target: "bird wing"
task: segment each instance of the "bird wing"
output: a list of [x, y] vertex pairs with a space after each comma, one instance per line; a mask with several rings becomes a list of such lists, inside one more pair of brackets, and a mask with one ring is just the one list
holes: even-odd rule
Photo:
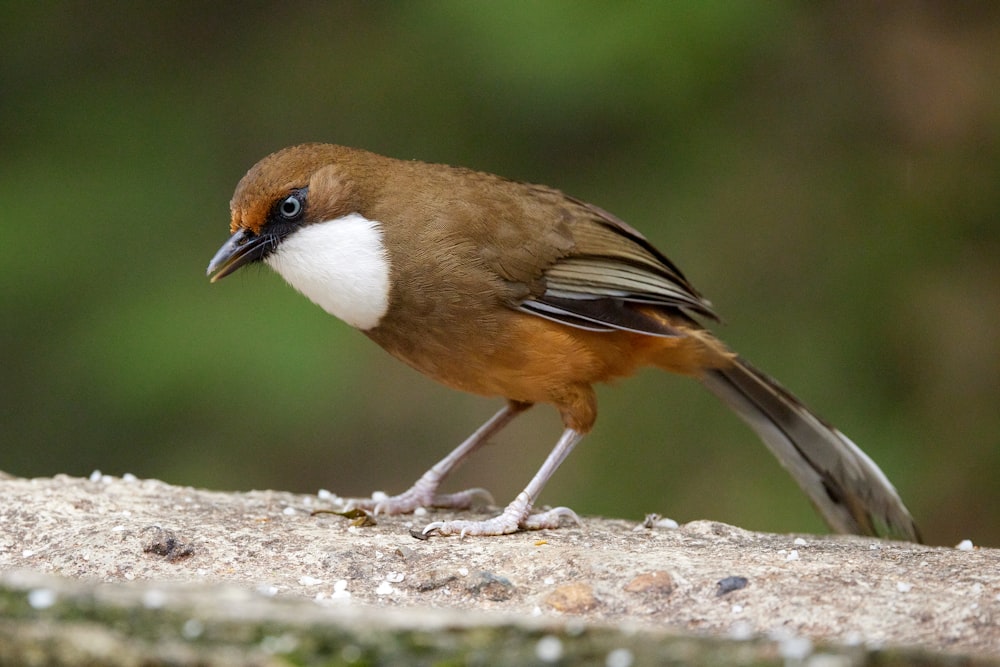
[[571, 198], [577, 213], [566, 222], [574, 244], [566, 255], [558, 258], [544, 271], [544, 291], [524, 300], [517, 306], [519, 310], [581, 328], [599, 331], [624, 330], [653, 335], [668, 336], [679, 335], [676, 331], [648, 313], [649, 307], [684, 313], [688, 318], [692, 313], [718, 320], [709, 302], [698, 293], [678, 268], [637, 231], [613, 215], [595, 206]]

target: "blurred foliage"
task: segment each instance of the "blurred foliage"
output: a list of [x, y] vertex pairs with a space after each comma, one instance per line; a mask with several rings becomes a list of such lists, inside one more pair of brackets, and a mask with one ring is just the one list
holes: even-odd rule
[[[0, 7], [0, 192], [3, 220], [0, 254], [1, 469], [27, 476], [103, 471], [219, 488], [278, 487], [309, 492], [324, 486], [344, 495], [401, 489], [495, 410], [499, 401], [458, 395], [415, 375], [264, 271], [246, 271], [211, 287], [203, 274], [208, 260], [227, 235], [229, 193], [243, 172], [266, 152], [305, 140], [339, 142], [396, 156], [460, 164], [556, 186], [611, 210], [638, 227], [680, 264], [728, 320], [719, 335], [783, 382], [865, 448], [887, 470], [933, 543], [1000, 543], [1000, 349], [997, 332], [1000, 292], [1000, 5], [991, 2], [773, 3], [691, 1], [670, 3], [526, 2], [343, 3], [5, 2]], [[596, 429], [553, 480], [541, 500], [588, 512], [637, 518], [652, 510], [683, 520], [710, 518], [766, 530], [823, 530], [807, 502], [752, 435], [693, 382], [648, 372], [600, 393], [602, 413]], [[560, 432], [554, 411], [539, 407], [464, 468], [450, 486], [485, 485], [503, 503], [524, 485]]]

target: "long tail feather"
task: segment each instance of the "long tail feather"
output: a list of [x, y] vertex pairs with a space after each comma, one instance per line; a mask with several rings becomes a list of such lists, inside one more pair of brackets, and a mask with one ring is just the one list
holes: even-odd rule
[[736, 358], [731, 366], [706, 372], [699, 380], [716, 396], [739, 415], [759, 436], [806, 493], [830, 527], [837, 532], [898, 538], [916, 542], [922, 541], [917, 527], [893, 486], [877, 465], [849, 439], [810, 411], [775, 381], [740, 358]]

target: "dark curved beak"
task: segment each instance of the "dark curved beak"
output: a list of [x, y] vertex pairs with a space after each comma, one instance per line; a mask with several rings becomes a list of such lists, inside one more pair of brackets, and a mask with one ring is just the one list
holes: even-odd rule
[[234, 272], [244, 265], [261, 260], [267, 252], [269, 248], [270, 237], [266, 235], [255, 235], [245, 229], [241, 229], [233, 234], [216, 253], [208, 265], [207, 274], [213, 283]]

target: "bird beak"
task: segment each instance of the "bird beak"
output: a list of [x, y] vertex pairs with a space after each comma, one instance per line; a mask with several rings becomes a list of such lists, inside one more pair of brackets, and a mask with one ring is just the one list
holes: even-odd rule
[[213, 283], [230, 274], [246, 264], [260, 260], [267, 251], [271, 237], [265, 234], [255, 235], [247, 230], [241, 229], [234, 233], [216, 253], [208, 265], [207, 274]]

